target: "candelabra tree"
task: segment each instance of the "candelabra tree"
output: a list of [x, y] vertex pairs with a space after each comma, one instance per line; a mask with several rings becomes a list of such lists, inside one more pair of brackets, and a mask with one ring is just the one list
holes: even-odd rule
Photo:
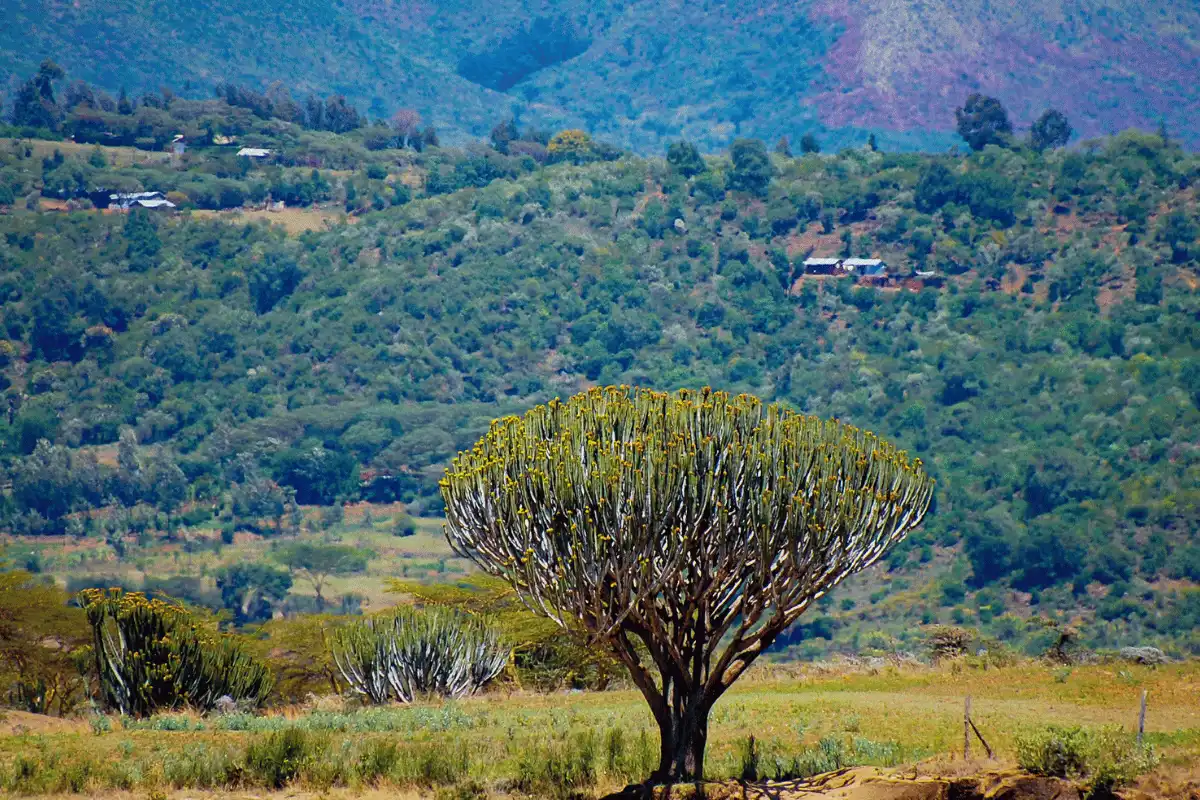
[[87, 589], [79, 597], [93, 631], [95, 667], [104, 704], [122, 714], [143, 717], [162, 710], [190, 707], [202, 710], [214, 708], [222, 697], [258, 705], [274, 685], [270, 669], [249, 653], [237, 638], [206, 629], [185, 609], [173, 603], [119, 590]]
[[621, 661], [648, 703], [661, 733], [660, 759], [651, 781], [671, 782], [702, 779], [709, 712], [725, 691], [808, 607], [846, 577], [872, 564], [924, 519], [934, 485], [917, 461], [870, 433], [840, 423], [799, 415], [751, 396], [709, 391], [666, 393], [609, 386], [534, 408], [523, 416], [498, 419], [475, 447], [454, 459], [441, 483], [447, 514], [446, 535], [454, 550], [486, 571], [510, 582], [529, 606], [563, 625], [579, 624]]
[[508, 661], [511, 651], [501, 643], [498, 631], [483, 619], [452, 609], [435, 607], [423, 609], [401, 608], [366, 618], [338, 630], [332, 638], [331, 655], [340, 673], [354, 691], [379, 704], [395, 701], [409, 703], [423, 695], [459, 698], [474, 693], [498, 675]]

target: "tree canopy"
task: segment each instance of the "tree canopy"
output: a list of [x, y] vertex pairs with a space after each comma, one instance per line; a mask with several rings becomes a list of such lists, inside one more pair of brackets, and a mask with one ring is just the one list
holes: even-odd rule
[[696, 146], [687, 141], [680, 141], [671, 144], [666, 150], [666, 161], [684, 177], [692, 177], [705, 171], [706, 165]]
[[1068, 143], [1073, 132], [1072, 128], [1066, 116], [1060, 111], [1053, 109], [1048, 109], [1035, 121], [1031, 129], [1030, 143], [1032, 147], [1039, 151], [1063, 147]]
[[764, 143], [757, 139], [739, 139], [734, 141], [730, 148], [730, 156], [732, 163], [732, 169], [730, 173], [730, 188], [756, 195], [765, 195], [769, 183], [774, 172]]
[[989, 144], [1004, 145], [1013, 131], [1006, 111], [1000, 101], [995, 98], [975, 93], [968, 97], [963, 107], [956, 110], [955, 115], [958, 133], [968, 144], [972, 150], [981, 150]]
[[291, 571], [304, 577], [312, 586], [316, 596], [318, 610], [322, 610], [324, 606], [323, 590], [330, 576], [362, 572], [366, 570], [369, 558], [367, 553], [348, 545], [326, 544], [314, 542], [295, 542], [279, 548], [276, 554], [277, 560]]

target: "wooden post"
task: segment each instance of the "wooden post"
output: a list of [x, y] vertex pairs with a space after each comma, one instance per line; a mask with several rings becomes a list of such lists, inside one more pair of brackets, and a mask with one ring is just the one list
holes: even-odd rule
[[970, 743], [971, 725], [970, 718], [971, 698], [968, 694], [965, 701], [964, 716], [964, 760], [970, 760]]
[[1147, 705], [1147, 690], [1142, 690], [1141, 697], [1140, 708], [1138, 725], [1137, 742], [1140, 747], [1143, 743]]

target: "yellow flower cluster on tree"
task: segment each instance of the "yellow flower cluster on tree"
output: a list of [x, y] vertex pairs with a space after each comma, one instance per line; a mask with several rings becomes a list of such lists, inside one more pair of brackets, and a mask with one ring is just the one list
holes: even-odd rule
[[593, 143], [591, 138], [584, 130], [574, 129], [567, 129], [557, 133], [552, 137], [547, 146], [547, 152], [556, 159], [580, 160], [591, 156], [593, 151]]
[[0, 339], [0, 367], [6, 366], [14, 360], [20, 355], [19, 344], [7, 339]]
[[608, 645], [646, 697], [663, 735], [662, 761], [655, 777], [661, 780], [691, 779], [702, 775], [705, 728], [712, 704], [808, 606], [847, 576], [873, 563], [923, 519], [933, 488], [920, 463], [873, 434], [834, 421], [799, 415], [751, 396], [703, 390], [668, 393], [625, 387], [602, 387], [495, 421], [475, 447], [454, 459], [441, 483], [447, 517], [446, 534], [455, 551], [513, 585], [531, 607], [564, 625], [577, 621], [597, 640]]

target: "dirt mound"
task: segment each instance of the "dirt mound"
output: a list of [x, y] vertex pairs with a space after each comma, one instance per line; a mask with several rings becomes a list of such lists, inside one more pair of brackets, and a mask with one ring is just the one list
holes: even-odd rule
[[[1031, 775], [1017, 770], [997, 770], [964, 777], [907, 776], [868, 767], [839, 770], [802, 780], [779, 782], [751, 783], [729, 782], [656, 788], [652, 800], [790, 800], [808, 800], [818, 798], [833, 800], [1082, 800], [1078, 788], [1068, 781]], [[631, 787], [605, 800], [632, 800], [645, 796], [639, 788]]]

